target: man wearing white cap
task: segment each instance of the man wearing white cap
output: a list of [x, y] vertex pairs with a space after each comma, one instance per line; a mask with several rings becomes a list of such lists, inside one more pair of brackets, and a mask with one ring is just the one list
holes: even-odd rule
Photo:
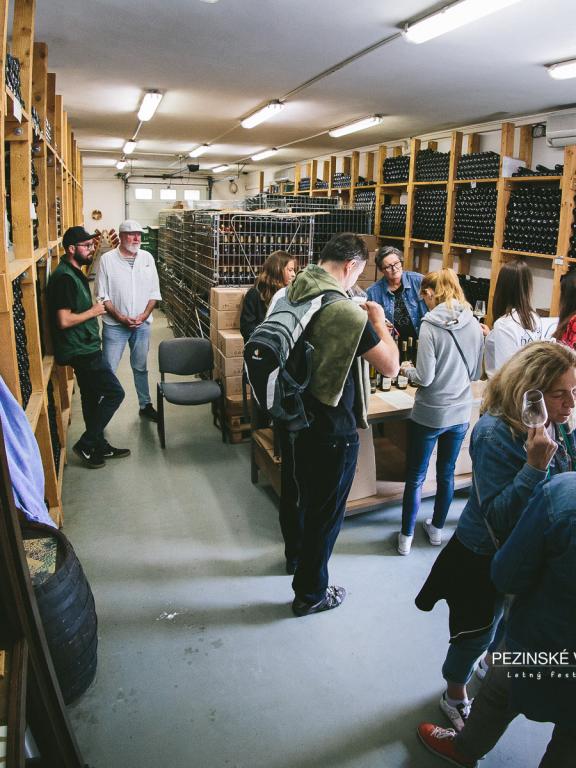
[[118, 247], [104, 254], [100, 261], [96, 282], [97, 295], [104, 303], [106, 313], [103, 317], [103, 330], [102, 337], [104, 357], [115, 373], [127, 343], [130, 348], [130, 359], [139, 405], [139, 416], [157, 422], [157, 413], [152, 404], [149, 389], [147, 363], [152, 313], [157, 301], [161, 299], [158, 276], [153, 257], [150, 253], [140, 248], [143, 228], [136, 220], [128, 219], [120, 223], [119, 232], [120, 243]]

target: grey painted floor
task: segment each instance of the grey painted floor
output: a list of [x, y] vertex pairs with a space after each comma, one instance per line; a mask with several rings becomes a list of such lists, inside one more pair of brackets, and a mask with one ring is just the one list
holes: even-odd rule
[[[446, 725], [437, 705], [443, 683], [440, 670], [447, 644], [447, 615], [444, 604], [428, 615], [418, 611], [412, 603], [437, 554], [419, 532], [410, 558], [396, 556], [393, 545], [399, 519], [398, 506], [346, 520], [331, 562], [332, 581], [349, 589], [345, 603], [335, 611], [300, 619], [292, 618], [290, 578], [283, 574], [283, 559], [274, 497], [264, 484], [253, 486], [249, 480], [249, 445], [224, 445], [212, 425], [208, 408], [167, 408], [167, 451], [159, 449], [154, 425], [140, 421], [127, 357], [118, 371], [128, 396], [107, 431], [111, 443], [132, 448], [132, 456], [97, 470], [84, 469], [71, 452], [64, 477], [65, 530], [80, 557], [95, 593], [100, 624], [99, 667], [95, 684], [69, 711], [85, 760], [94, 768], [375, 768], [442, 764], [418, 743], [414, 730], [422, 719]], [[518, 718], [483, 767], [529, 768], [538, 764], [551, 728]], [[74, 443], [82, 428], [77, 395], [69, 445]], [[171, 336], [160, 313], [154, 330], [154, 343]], [[450, 532], [465, 500], [458, 498], [450, 511]], [[157, 380], [155, 348], [150, 357], [152, 385]]]

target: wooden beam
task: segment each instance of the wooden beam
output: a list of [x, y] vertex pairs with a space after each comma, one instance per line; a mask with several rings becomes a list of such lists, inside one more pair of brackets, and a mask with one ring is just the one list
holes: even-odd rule
[[457, 193], [457, 186], [455, 183], [458, 165], [462, 152], [463, 134], [458, 131], [452, 131], [447, 190], [446, 219], [445, 221], [444, 242], [442, 248], [443, 266], [453, 268], [454, 259], [452, 253], [451, 244], [453, 240], [454, 223], [455, 215], [455, 205]]
[[416, 158], [421, 146], [421, 140], [412, 138], [410, 148], [410, 155], [409, 178], [407, 188], [407, 205], [406, 224], [404, 242], [404, 254], [405, 268], [410, 271], [414, 265], [414, 247], [411, 242], [411, 238], [414, 214], [414, 187], [416, 164]]
[[467, 135], [466, 140], [466, 153], [471, 154], [479, 152], [480, 146], [480, 135], [476, 133], [472, 133]]
[[532, 156], [533, 146], [532, 129], [532, 125], [525, 125], [520, 127], [520, 139], [518, 157], [526, 163], [526, 167], [530, 168], [532, 164]]
[[554, 265], [553, 286], [550, 312], [553, 317], [559, 313], [560, 292], [560, 279], [568, 268], [567, 260], [570, 249], [570, 238], [573, 232], [572, 225], [574, 218], [576, 183], [576, 146], [572, 145], [565, 148], [564, 153], [564, 169], [561, 184], [561, 203], [557, 254]]
[[20, 62], [20, 69], [21, 91], [26, 110], [30, 111], [32, 103], [32, 59], [34, 36], [35, 0], [14, 0], [13, 28], [12, 33], [12, 53]]

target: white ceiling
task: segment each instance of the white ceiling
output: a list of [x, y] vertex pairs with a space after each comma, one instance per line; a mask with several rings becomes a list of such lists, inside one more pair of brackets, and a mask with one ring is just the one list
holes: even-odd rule
[[[153, 120], [142, 125], [133, 159], [134, 169], [177, 167], [179, 157], [201, 142], [215, 143], [210, 153], [199, 159], [202, 168], [219, 163], [236, 163], [263, 149], [299, 140], [273, 158], [277, 165], [409, 136], [475, 123], [562, 108], [576, 103], [576, 80], [552, 81], [542, 65], [576, 56], [576, 0], [522, 0], [517, 5], [422, 45], [410, 44], [400, 37], [287, 99], [284, 111], [251, 131], [239, 127], [239, 120], [270, 100], [280, 98], [319, 73], [380, 40], [396, 34], [400, 24], [443, 4], [416, 0], [223, 0], [213, 4], [188, 0], [37, 0], [36, 40], [47, 42], [49, 69], [57, 73], [57, 89], [63, 96], [69, 119], [87, 163], [112, 166], [138, 125], [136, 115], [144, 90], [159, 89], [166, 93]], [[379, 127], [336, 140], [324, 135], [301, 141], [327, 129], [376, 112], [388, 116]], [[269, 167], [270, 160], [246, 167]]]

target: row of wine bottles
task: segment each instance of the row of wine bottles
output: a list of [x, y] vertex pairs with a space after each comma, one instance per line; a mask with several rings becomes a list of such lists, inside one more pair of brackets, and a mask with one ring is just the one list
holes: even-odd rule
[[549, 254], [556, 254], [557, 246], [560, 213], [561, 191], [557, 186], [536, 186], [532, 184], [514, 188], [511, 192], [507, 213], [504, 240], [504, 249]]
[[13, 299], [13, 319], [16, 347], [16, 353], [23, 408], [25, 409], [32, 393], [32, 387], [30, 375], [30, 365], [29, 360], [27, 335], [25, 323], [26, 315], [23, 303], [23, 294], [21, 286], [21, 276], [12, 281]]
[[21, 88], [21, 65], [19, 59], [6, 51], [5, 78], [6, 84], [18, 99], [24, 108], [25, 105], [22, 97]]

